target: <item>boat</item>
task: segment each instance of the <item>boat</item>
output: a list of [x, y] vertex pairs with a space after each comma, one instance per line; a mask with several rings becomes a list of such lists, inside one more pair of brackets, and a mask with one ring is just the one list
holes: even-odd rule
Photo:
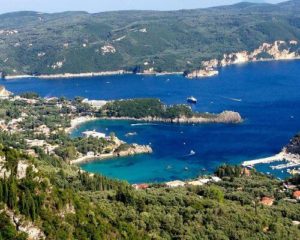
[[196, 154], [195, 151], [191, 150], [190, 153], [190, 155], [195, 155]]
[[187, 102], [189, 103], [196, 104], [197, 103], [197, 99], [195, 97], [191, 96], [187, 98]]
[[135, 132], [128, 132], [128, 133], [124, 135], [127, 137], [134, 136], [138, 134]]

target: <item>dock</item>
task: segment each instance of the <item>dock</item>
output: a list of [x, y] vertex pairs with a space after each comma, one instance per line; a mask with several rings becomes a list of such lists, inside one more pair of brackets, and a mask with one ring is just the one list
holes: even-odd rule
[[273, 156], [252, 160], [246, 161], [242, 163], [242, 166], [253, 166], [257, 164], [263, 164], [281, 161], [285, 161], [287, 162], [286, 164], [282, 164], [275, 166], [271, 166], [272, 169], [280, 169], [289, 168], [293, 167], [300, 166], [300, 155], [288, 153], [284, 150], [279, 153]]

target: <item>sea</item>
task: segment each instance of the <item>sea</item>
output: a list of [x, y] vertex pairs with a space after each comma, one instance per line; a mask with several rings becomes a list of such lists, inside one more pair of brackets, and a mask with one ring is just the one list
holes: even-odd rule
[[[81, 165], [84, 170], [133, 183], [156, 182], [191, 179], [203, 175], [213, 173], [217, 167], [223, 164], [239, 164], [244, 161], [273, 155], [278, 153], [300, 129], [300, 60], [288, 61], [260, 62], [241, 65], [233, 65], [220, 69], [219, 75], [214, 77], [190, 80], [178, 75], [149, 76], [137, 75], [123, 75], [82, 78], [54, 79], [41, 79], [33, 78], [5, 80], [1, 80], [0, 84], [16, 94], [31, 91], [37, 92], [44, 97], [63, 96], [69, 98], [80, 96], [90, 99], [101, 99], [105, 100], [139, 98], [158, 98], [167, 104], [185, 104], [188, 96], [195, 96], [198, 100], [197, 104], [191, 107], [196, 111], [218, 113], [224, 110], [231, 110], [239, 112], [244, 119], [242, 124], [182, 124], [148, 123], [129, 121], [107, 120], [98, 120], [86, 123], [75, 129], [72, 133], [73, 137], [80, 136], [84, 130], [95, 130], [109, 134], [113, 132], [121, 139], [129, 143], [150, 144], [154, 153], [127, 157], [88, 162]], [[273, 164], [263, 164], [256, 166], [257, 170], [282, 179], [288, 177], [287, 170], [271, 170]]]

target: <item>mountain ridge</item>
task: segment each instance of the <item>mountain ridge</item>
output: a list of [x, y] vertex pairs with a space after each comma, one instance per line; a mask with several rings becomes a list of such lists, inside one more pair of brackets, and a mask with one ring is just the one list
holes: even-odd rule
[[54, 74], [111, 71], [121, 70], [137, 72], [152, 69], [156, 71], [181, 72], [188, 70], [198, 69], [202, 61], [215, 58], [219, 58], [224, 54], [241, 51], [249, 51], [253, 50], [265, 42], [269, 43], [279, 40], [289, 41], [294, 40], [300, 41], [300, 1], [290, 1], [281, 4], [241, 3], [233, 5], [202, 9], [170, 11], [128, 11], [93, 13], [82, 12], [40, 13], [31, 11], [8, 13], [0, 15], [0, 71], [11, 75], [18, 74]]

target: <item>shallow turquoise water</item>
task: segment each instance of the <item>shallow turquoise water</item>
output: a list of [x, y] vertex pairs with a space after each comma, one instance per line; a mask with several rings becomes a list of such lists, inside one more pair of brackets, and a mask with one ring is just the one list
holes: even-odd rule
[[[83, 164], [81, 168], [93, 172], [99, 172], [105, 175], [134, 182], [164, 181], [174, 179], [185, 179], [195, 177], [200, 174], [214, 171], [216, 167], [223, 163], [239, 163], [245, 160], [272, 155], [278, 153], [294, 134], [300, 130], [300, 93], [300, 61], [285, 61], [281, 62], [266, 62], [228, 67], [221, 69], [219, 76], [207, 79], [197, 80], [189, 80], [179, 76], [170, 76], [148, 77], [132, 75], [88, 78], [45, 80], [30, 79], [7, 81], [0, 82], [13, 92], [36, 91], [45, 96], [83, 96], [93, 99], [115, 99], [141, 97], [156, 97], [169, 104], [176, 103], [185, 103], [186, 97], [193, 95], [198, 99], [198, 104], [193, 108], [200, 111], [219, 112], [223, 110], [234, 110], [240, 112], [245, 119], [244, 124], [234, 125], [215, 124], [193, 125], [158, 124], [133, 126], [131, 121], [97, 121], [86, 123], [76, 130], [72, 135], [79, 135], [84, 129], [93, 129], [109, 132], [114, 131], [122, 140], [144, 144], [151, 144], [154, 150], [153, 154]], [[267, 164], [257, 168], [262, 171], [273, 173], [280, 177], [287, 176], [286, 172], [272, 171]], [[124, 135], [129, 132], [137, 132], [136, 136], [128, 137]], [[192, 149], [197, 153], [192, 156], [187, 156]]]

